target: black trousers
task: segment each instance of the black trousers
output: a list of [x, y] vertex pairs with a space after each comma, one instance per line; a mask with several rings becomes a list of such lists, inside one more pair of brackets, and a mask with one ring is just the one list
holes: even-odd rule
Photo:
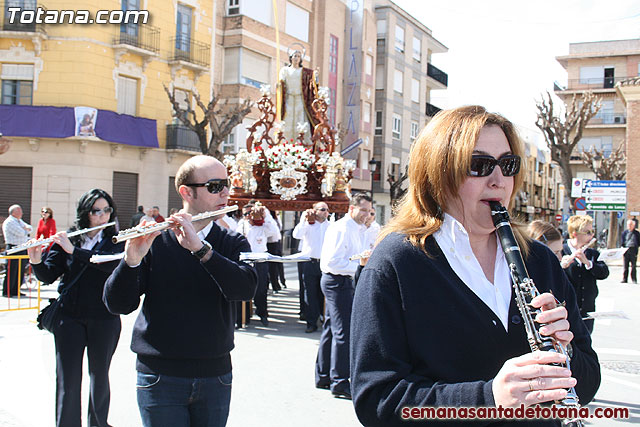
[[[24, 273], [28, 267], [29, 263], [29, 259], [9, 259], [7, 262], [7, 268], [3, 284], [2, 296], [16, 296], [19, 292], [19, 288], [18, 284], [19, 278], [24, 277]], [[27, 255], [27, 250], [19, 252], [11, 255]], [[17, 245], [7, 244], [7, 249], [11, 249]]]
[[321, 287], [326, 299], [325, 318], [316, 361], [316, 384], [326, 383], [329, 379], [331, 389], [342, 388], [349, 388], [350, 368], [350, 325], [353, 300], [355, 288], [351, 277], [322, 273], [321, 282]]
[[637, 279], [636, 264], [638, 253], [638, 247], [631, 247], [624, 253], [623, 260], [624, 269], [623, 272], [623, 281], [627, 281], [629, 273], [629, 265], [631, 265], [631, 280], [636, 283]]
[[[284, 268], [282, 263], [274, 262], [268, 262], [269, 276], [269, 280], [274, 291], [280, 291], [282, 287], [286, 287], [285, 277], [284, 272]], [[282, 256], [282, 241], [280, 240], [276, 242], [267, 243], [267, 249], [268, 253], [279, 256]]]
[[320, 283], [322, 275], [318, 258], [311, 261], [302, 263], [301, 262], [303, 270], [304, 292], [306, 307], [306, 319], [307, 325], [313, 327], [317, 326], [317, 321], [321, 313], [324, 300], [324, 295], [321, 288]]
[[90, 390], [88, 408], [88, 427], [109, 427], [107, 421], [110, 402], [109, 370], [112, 357], [115, 351], [119, 339], [121, 328], [121, 322], [119, 316], [115, 316], [102, 319], [79, 319], [63, 314], [59, 323], [55, 326], [54, 333], [56, 352], [56, 427], [81, 427], [81, 390], [84, 352], [86, 347], [88, 359], [88, 369], [90, 377]]
[[267, 299], [268, 277], [268, 263], [262, 262], [260, 263], [256, 263], [256, 268], [258, 276], [258, 283], [256, 293], [254, 297], [254, 302], [256, 310], [256, 314], [260, 317], [268, 317]]

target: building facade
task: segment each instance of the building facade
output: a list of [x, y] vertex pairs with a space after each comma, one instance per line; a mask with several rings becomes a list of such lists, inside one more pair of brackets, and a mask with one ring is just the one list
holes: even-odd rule
[[558, 62], [566, 69], [568, 78], [566, 88], [556, 84], [555, 94], [568, 104], [575, 94], [579, 100], [584, 92], [591, 91], [601, 98], [601, 108], [597, 115], [592, 118], [584, 131], [582, 139], [578, 143], [571, 162], [574, 177], [581, 178], [595, 179], [595, 175], [580, 160], [580, 151], [589, 151], [592, 147], [604, 151], [605, 157], [625, 143], [627, 118], [626, 106], [621, 98], [617, 96], [615, 87], [617, 83], [639, 75], [640, 69], [640, 38], [631, 40], [605, 41], [582, 43], [570, 43], [568, 55], [557, 57]]
[[375, 133], [373, 154], [376, 167], [372, 187], [379, 220], [385, 223], [391, 216], [388, 175], [397, 179], [405, 170], [411, 145], [426, 124], [440, 109], [430, 103], [432, 90], [446, 89], [448, 84], [448, 75], [431, 64], [432, 55], [447, 52], [447, 48], [433, 36], [432, 31], [390, 0], [376, 0], [375, 7], [377, 41], [375, 99]]
[[[596, 116], [592, 118], [584, 130], [583, 137], [578, 143], [572, 157], [573, 176], [579, 178], [596, 179], [595, 175], [580, 159], [580, 151], [589, 151], [592, 147], [603, 151], [606, 157], [620, 146], [626, 144], [627, 164], [628, 172], [630, 167], [632, 150], [630, 144], [628, 124], [628, 108], [623, 97], [616, 92], [616, 86], [640, 75], [640, 39], [630, 39], [626, 40], [570, 43], [568, 55], [556, 57], [558, 61], [567, 71], [568, 79], [566, 87], [556, 85], [555, 92], [565, 103], [571, 102], [574, 95], [580, 96], [586, 91], [591, 91], [602, 98], [602, 107]], [[640, 211], [640, 206], [634, 202], [632, 189], [638, 187], [638, 183], [632, 183], [635, 174], [628, 174], [627, 203], [627, 212]], [[608, 227], [608, 215], [596, 215], [596, 226], [599, 230]]]
[[[60, 230], [70, 226], [75, 217], [75, 203], [81, 194], [91, 188], [100, 187], [113, 195], [119, 210], [119, 221], [126, 227], [137, 205], [158, 205], [163, 213], [182, 204], [171, 182], [179, 165], [195, 152], [180, 144], [180, 129], [176, 128], [172, 108], [163, 87], [175, 88], [182, 93], [197, 91], [202, 94], [209, 94], [212, 83], [210, 64], [213, 23], [213, 3], [197, 0], [175, 2], [154, 2], [147, 23], [107, 24], [23, 24], [10, 22], [4, 2], [0, 34], [0, 59], [2, 86], [0, 113], [0, 130], [11, 142], [10, 149], [0, 157], [0, 216], [7, 216], [6, 208], [13, 203], [21, 203], [27, 221], [37, 224], [40, 206], [51, 206]], [[76, 9], [87, 9], [94, 18], [98, 10], [122, 11], [146, 9], [145, 0], [91, 0], [78, 5]], [[18, 1], [11, 4], [22, 7], [23, 11], [36, 10], [44, 5], [34, 1]], [[46, 9], [60, 11], [70, 6], [70, 2], [52, 0], [46, 3]], [[193, 102], [186, 97], [180, 102]]]

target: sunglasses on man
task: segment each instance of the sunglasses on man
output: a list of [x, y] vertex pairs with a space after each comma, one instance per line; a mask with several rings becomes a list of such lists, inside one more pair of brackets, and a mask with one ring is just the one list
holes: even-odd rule
[[500, 167], [503, 176], [507, 177], [514, 176], [519, 172], [521, 163], [521, 157], [511, 154], [509, 155], [505, 155], [496, 160], [493, 156], [483, 155], [473, 155], [471, 160], [470, 169], [468, 175], [474, 177], [485, 177], [491, 175], [497, 165]]
[[212, 194], [216, 194], [222, 191], [225, 187], [229, 188], [229, 182], [227, 178], [223, 179], [211, 179], [204, 183], [197, 183], [185, 184], [186, 186], [195, 187], [204, 187]]

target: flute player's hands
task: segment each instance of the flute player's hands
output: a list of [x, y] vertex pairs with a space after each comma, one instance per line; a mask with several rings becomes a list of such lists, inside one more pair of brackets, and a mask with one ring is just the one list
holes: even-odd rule
[[183, 247], [191, 252], [195, 252], [199, 250], [203, 247], [203, 244], [196, 232], [192, 222], [192, 216], [189, 214], [182, 211], [171, 216], [171, 220], [177, 224], [174, 230], [178, 243]]
[[[157, 231], [152, 233], [135, 238], [127, 240], [125, 247], [125, 255], [124, 259], [128, 266], [134, 267], [140, 264], [143, 258], [147, 253], [156, 237], [161, 234], [161, 231]], [[143, 227], [150, 223], [154, 223], [154, 221], [150, 221], [142, 220], [140, 224]]]

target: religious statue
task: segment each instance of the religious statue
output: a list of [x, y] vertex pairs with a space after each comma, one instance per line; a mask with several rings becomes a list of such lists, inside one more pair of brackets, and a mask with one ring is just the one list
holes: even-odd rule
[[280, 95], [278, 99], [280, 115], [280, 119], [284, 121], [283, 134], [286, 140], [296, 139], [299, 133], [296, 126], [300, 123], [309, 123], [312, 130], [318, 122], [313, 113], [312, 104], [317, 95], [317, 72], [311, 69], [303, 67], [302, 62], [304, 51], [298, 50], [292, 50], [289, 55], [289, 64], [280, 70], [278, 86], [280, 91]]

